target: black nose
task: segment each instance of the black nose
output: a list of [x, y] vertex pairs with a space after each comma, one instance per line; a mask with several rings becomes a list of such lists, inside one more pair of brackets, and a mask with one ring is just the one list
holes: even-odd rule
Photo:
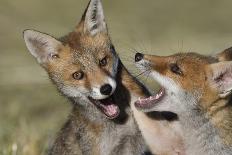
[[140, 53], [136, 53], [135, 56], [135, 62], [138, 62], [142, 60], [144, 55]]
[[100, 89], [100, 92], [104, 95], [110, 95], [112, 91], [112, 86], [108, 84], [103, 85]]

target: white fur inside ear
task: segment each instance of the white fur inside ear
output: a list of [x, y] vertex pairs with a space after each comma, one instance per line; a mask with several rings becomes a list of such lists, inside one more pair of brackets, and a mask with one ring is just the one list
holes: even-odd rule
[[84, 30], [88, 32], [93, 36], [101, 32], [106, 33], [107, 31], [107, 27], [105, 21], [104, 13], [103, 11], [103, 7], [101, 1], [102, 0], [91, 0], [90, 4], [89, 5], [86, 13], [84, 26]]
[[24, 39], [27, 47], [31, 54], [36, 58], [39, 63], [43, 63], [49, 60], [49, 57], [53, 55], [58, 53], [57, 50], [57, 49], [61, 44], [62, 46], [61, 42], [60, 42], [54, 38], [48, 35], [37, 31], [31, 30], [25, 30], [23, 34], [24, 35]]
[[214, 64], [211, 65], [211, 67], [213, 75], [213, 83], [215, 87], [216, 87], [219, 92], [219, 96], [223, 98], [227, 96], [232, 93], [232, 62], [228, 62], [230, 61], [226, 62], [221, 62]]

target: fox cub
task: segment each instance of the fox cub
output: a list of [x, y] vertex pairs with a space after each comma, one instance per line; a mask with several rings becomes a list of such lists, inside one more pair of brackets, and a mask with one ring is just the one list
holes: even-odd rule
[[121, 154], [126, 155], [139, 155], [144, 154], [147, 149], [146, 145], [132, 115], [130, 106], [134, 101], [132, 99], [133, 95], [144, 96], [148, 96], [148, 91], [136, 79], [131, 76], [121, 62], [115, 50], [110, 38], [104, 16], [102, 4], [100, 0], [91, 0], [79, 24], [73, 31], [61, 38], [57, 39], [47, 34], [32, 30], [24, 30], [24, 37], [27, 47], [32, 55], [36, 58], [38, 62], [47, 72], [53, 83], [57, 86], [58, 90], [72, 102], [73, 109], [67, 121], [62, 129], [49, 152], [50, 155], [115, 155]]
[[139, 53], [136, 54], [135, 59], [137, 67], [142, 70], [149, 70], [151, 71], [150, 75], [161, 85], [160, 91], [156, 94], [147, 98], [140, 99], [135, 102], [135, 106], [139, 109], [147, 112], [150, 111], [169, 111], [177, 114], [181, 125], [181, 128], [187, 155], [232, 155], [232, 82], [232, 56], [232, 47], [214, 56], [206, 56], [194, 53], [182, 53], [169, 56], [162, 56], [146, 55]]

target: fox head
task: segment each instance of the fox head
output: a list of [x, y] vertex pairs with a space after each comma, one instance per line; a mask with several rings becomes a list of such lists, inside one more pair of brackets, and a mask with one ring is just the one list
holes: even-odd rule
[[230, 56], [232, 56], [232, 49], [227, 49], [215, 57], [211, 56], [206, 56], [194, 53], [182, 53], [169, 56], [164, 56], [144, 55], [138, 52], [135, 57], [136, 64], [138, 68], [144, 71], [150, 71], [150, 75], [161, 85], [161, 90], [155, 95], [145, 99], [139, 99], [135, 104], [137, 108], [143, 109], [146, 111], [168, 111], [180, 114], [189, 110], [198, 109], [205, 111], [214, 106], [221, 106], [216, 104], [221, 104], [218, 101], [227, 99], [230, 95], [232, 91], [232, 62], [225, 60], [230, 60]]
[[115, 79], [118, 67], [119, 59], [111, 42], [111, 40], [108, 34], [107, 25], [105, 21], [102, 4], [100, 0], [91, 0], [89, 3], [81, 20], [73, 32], [59, 39], [57, 39], [47, 34], [32, 30], [25, 30], [23, 34], [26, 45], [31, 54], [36, 58], [38, 62], [48, 73], [50, 78], [57, 86], [62, 93], [70, 98], [78, 98], [84, 101], [78, 103], [82, 105], [87, 105], [93, 103], [109, 118], [115, 118], [119, 112], [117, 105], [113, 104], [110, 97], [114, 92], [117, 86]]

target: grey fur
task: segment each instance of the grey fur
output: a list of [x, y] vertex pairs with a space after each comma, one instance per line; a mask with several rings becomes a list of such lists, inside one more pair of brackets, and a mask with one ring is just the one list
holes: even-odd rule
[[190, 155], [231, 155], [232, 153], [232, 149], [230, 146], [226, 146], [222, 141], [217, 130], [211, 123], [207, 117], [199, 110], [195, 109], [195, 110], [192, 109], [183, 114], [179, 116], [181, 125], [182, 125], [183, 129], [185, 142], [186, 146], [187, 154]]

